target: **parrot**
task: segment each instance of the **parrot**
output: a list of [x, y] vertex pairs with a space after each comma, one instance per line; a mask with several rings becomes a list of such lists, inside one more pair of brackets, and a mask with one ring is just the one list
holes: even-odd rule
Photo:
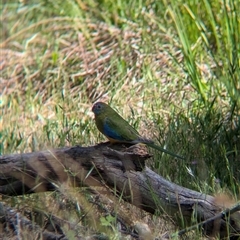
[[119, 143], [136, 144], [140, 143], [145, 144], [150, 147], [157, 150], [168, 154], [180, 159], [185, 160], [185, 158], [169, 151], [168, 150], [157, 145], [151, 140], [143, 137], [125, 120], [113, 109], [107, 104], [103, 102], [97, 102], [93, 105], [92, 110], [95, 116], [95, 122], [98, 129], [102, 134], [106, 136], [111, 143]]

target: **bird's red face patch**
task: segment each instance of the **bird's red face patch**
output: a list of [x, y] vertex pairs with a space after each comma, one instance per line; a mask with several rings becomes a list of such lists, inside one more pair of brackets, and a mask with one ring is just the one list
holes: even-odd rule
[[92, 108], [92, 110], [94, 113], [95, 114], [99, 114], [103, 108], [105, 104], [101, 102], [98, 102], [94, 104]]

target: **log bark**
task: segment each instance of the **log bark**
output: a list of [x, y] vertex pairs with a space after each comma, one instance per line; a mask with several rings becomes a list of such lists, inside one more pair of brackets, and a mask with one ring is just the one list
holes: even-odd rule
[[[148, 153], [144, 145], [140, 145], [129, 146], [118, 144], [103, 143], [95, 146], [87, 147], [76, 146], [31, 153], [8, 155], [0, 157], [0, 193], [7, 195], [17, 195], [35, 192], [52, 191], [61, 183], [70, 181], [73, 187], [86, 186], [101, 186], [104, 184], [120, 193], [125, 200], [151, 213], [155, 213], [155, 211], [162, 211], [166, 212], [176, 220], [183, 217], [186, 222], [190, 223], [193, 216], [195, 215], [199, 222], [206, 220], [213, 217], [224, 209], [215, 204], [214, 197], [195, 191], [185, 188], [168, 181], [145, 166], [145, 160], [151, 157]], [[221, 238], [228, 237], [234, 239], [235, 236], [240, 235], [240, 213], [236, 212], [227, 219], [224, 217], [210, 221], [202, 226], [204, 232], [208, 235], [218, 234]]]

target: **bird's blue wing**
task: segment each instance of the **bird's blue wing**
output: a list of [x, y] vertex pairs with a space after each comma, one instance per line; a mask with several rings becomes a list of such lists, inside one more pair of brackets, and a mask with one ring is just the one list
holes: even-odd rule
[[128, 141], [128, 139], [126, 139], [120, 134], [118, 130], [119, 126], [115, 125], [109, 118], [106, 118], [104, 122], [103, 129], [104, 135], [108, 136], [110, 138], [120, 141]]

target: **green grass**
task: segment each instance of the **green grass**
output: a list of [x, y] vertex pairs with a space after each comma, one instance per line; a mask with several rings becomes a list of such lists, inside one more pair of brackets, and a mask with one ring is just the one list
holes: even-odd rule
[[240, 189], [240, 47], [240, 7], [237, 1], [211, 1], [205, 0], [199, 1], [131, 1], [130, 6], [127, 1], [34, 1], [1, 3], [1, 78], [0, 82], [1, 92], [1, 135], [0, 154], [37, 151], [42, 149], [76, 145], [88, 146], [106, 140], [95, 128], [91, 110], [92, 104], [98, 100], [108, 102], [126, 119], [145, 136], [152, 138], [162, 146], [186, 157], [186, 162], [173, 159], [168, 155], [154, 152], [154, 158], [149, 162], [149, 166], [163, 176], [178, 184], [209, 194], [217, 194], [221, 192], [230, 192], [234, 199], [239, 199]]

